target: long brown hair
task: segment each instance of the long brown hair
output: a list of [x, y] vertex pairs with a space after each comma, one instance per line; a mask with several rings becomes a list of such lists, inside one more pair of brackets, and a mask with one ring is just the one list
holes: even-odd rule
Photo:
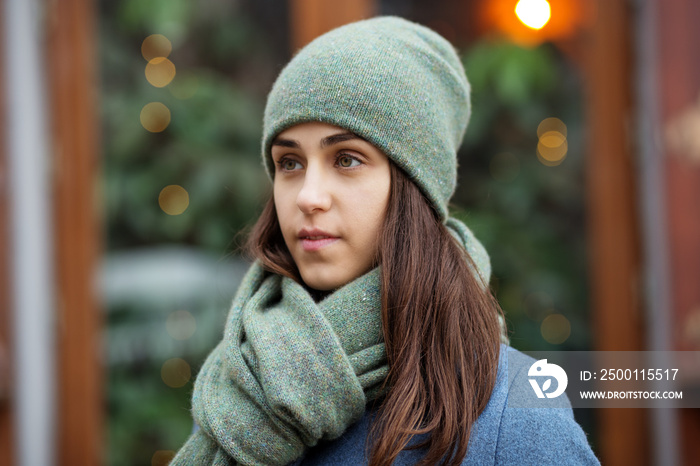
[[[370, 432], [370, 466], [390, 465], [416, 434], [429, 433], [427, 440], [407, 448], [428, 448], [421, 465], [439, 464], [459, 465], [466, 455], [471, 428], [487, 404], [495, 383], [499, 355], [500, 327], [498, 317], [501, 310], [485, 284], [478, 280], [472, 272], [476, 267], [464, 248], [454, 239], [420, 191], [393, 162], [391, 166], [391, 192], [377, 252], [377, 264], [381, 264], [381, 310], [389, 373], [386, 383], [389, 389], [379, 408]], [[246, 247], [248, 253], [259, 260], [266, 269], [302, 282], [297, 267], [284, 242], [271, 197], [249, 235]]]

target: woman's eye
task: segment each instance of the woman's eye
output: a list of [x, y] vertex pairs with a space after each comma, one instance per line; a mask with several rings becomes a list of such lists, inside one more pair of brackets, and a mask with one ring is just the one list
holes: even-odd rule
[[296, 169], [302, 165], [298, 162], [294, 160], [286, 158], [284, 158], [279, 161], [278, 160], [278, 164], [282, 170], [287, 171], [292, 171]]
[[351, 168], [357, 166], [361, 164], [361, 162], [354, 157], [347, 155], [340, 155], [338, 159], [338, 163], [341, 167], [346, 168]]

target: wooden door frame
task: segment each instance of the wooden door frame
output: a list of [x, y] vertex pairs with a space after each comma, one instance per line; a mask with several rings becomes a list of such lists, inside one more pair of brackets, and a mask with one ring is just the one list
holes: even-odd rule
[[[642, 286], [640, 223], [637, 215], [638, 209], [636, 170], [632, 150], [635, 137], [633, 104], [634, 82], [632, 64], [632, 4], [626, 0], [596, 0], [594, 17], [586, 36], [584, 73], [587, 98], [587, 138], [586, 169], [589, 263], [594, 349], [600, 351], [636, 351], [645, 349], [645, 318], [641, 302]], [[601, 409], [596, 411], [598, 451], [603, 463], [612, 465], [649, 464], [650, 448], [648, 429], [648, 413], [642, 409]]]
[[98, 304], [96, 287], [102, 237], [100, 222], [100, 198], [97, 191], [99, 171], [99, 149], [97, 49], [97, 3], [91, 0], [60, 0], [46, 3], [46, 44], [51, 128], [52, 132], [53, 189], [55, 276], [57, 299], [57, 412], [57, 464], [83, 466], [103, 464], [104, 424], [102, 350], [101, 341], [102, 313]]

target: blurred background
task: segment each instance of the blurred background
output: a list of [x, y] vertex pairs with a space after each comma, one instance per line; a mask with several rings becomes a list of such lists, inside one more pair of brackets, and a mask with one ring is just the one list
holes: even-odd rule
[[[341, 24], [380, 14], [401, 16], [436, 29], [459, 49], [472, 86], [473, 116], [460, 154], [459, 183], [451, 208], [484, 242], [493, 262], [492, 288], [505, 312], [513, 346], [522, 350], [700, 350], [700, 60], [700, 3], [692, 0], [352, 0], [337, 2], [319, 0], [0, 0], [0, 423], [0, 465], [166, 465], [191, 432], [190, 397], [196, 372], [221, 336], [229, 305], [247, 265], [238, 252], [246, 227], [254, 221], [271, 190], [260, 160], [261, 120], [266, 95], [278, 72], [297, 50], [318, 35]], [[603, 465], [700, 464], [700, 412], [696, 410], [587, 409], [575, 411]]]

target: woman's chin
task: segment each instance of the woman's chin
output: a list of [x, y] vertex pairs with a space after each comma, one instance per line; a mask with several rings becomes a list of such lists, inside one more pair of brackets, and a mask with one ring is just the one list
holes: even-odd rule
[[310, 288], [314, 290], [321, 291], [331, 291], [341, 287], [344, 283], [339, 281], [330, 279], [329, 277], [319, 276], [315, 274], [311, 274], [310, 276], [306, 276], [302, 273], [302, 279], [305, 285]]
[[353, 273], [346, 268], [335, 266], [331, 266], [319, 264], [315, 264], [304, 267], [300, 267], [300, 275], [306, 286], [315, 290], [322, 291], [331, 291], [341, 287], [354, 279]]

